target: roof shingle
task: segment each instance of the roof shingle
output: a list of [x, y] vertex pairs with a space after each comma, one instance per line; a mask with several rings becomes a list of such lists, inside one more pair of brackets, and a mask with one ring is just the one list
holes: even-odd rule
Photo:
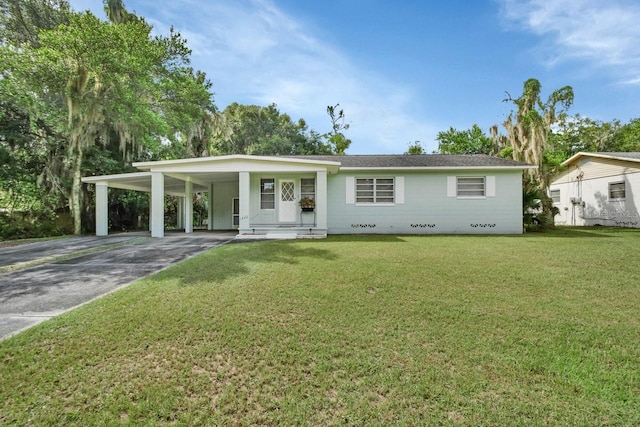
[[310, 155], [288, 156], [279, 156], [288, 158], [327, 161], [340, 162], [342, 167], [347, 168], [385, 168], [436, 167], [521, 167], [525, 168], [531, 166], [530, 164], [513, 160], [483, 155], [458, 155], [436, 154], [426, 154], [424, 155]]

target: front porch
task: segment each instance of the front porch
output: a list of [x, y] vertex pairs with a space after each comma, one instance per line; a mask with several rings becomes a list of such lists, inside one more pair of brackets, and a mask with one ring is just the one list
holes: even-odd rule
[[[249, 156], [224, 156], [210, 158], [134, 163], [142, 172], [104, 176], [84, 177], [83, 182], [96, 185], [96, 236], [106, 236], [109, 231], [108, 208], [108, 188], [115, 188], [142, 191], [150, 194], [150, 231], [152, 237], [164, 237], [166, 228], [165, 219], [165, 195], [177, 196], [178, 203], [176, 227], [190, 233], [194, 232], [193, 215], [193, 194], [198, 193], [208, 193], [207, 230], [238, 230], [238, 238], [250, 239], [259, 238], [312, 238], [327, 237], [327, 174], [337, 172], [337, 162], [314, 162], [307, 160]], [[311, 212], [302, 209], [299, 202], [303, 197], [313, 199], [315, 206]]]

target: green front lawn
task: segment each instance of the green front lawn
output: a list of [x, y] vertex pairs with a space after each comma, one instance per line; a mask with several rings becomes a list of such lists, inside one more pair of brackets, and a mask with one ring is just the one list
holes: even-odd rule
[[292, 241], [231, 244], [211, 251], [0, 343], [0, 424], [47, 425], [179, 424], [191, 425], [640, 425], [640, 268], [638, 264], [639, 230], [568, 229], [522, 236], [336, 236], [320, 241]]

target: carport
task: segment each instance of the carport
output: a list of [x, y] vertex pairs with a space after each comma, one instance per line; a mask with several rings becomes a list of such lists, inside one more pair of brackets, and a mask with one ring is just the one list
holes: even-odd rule
[[83, 177], [82, 182], [95, 185], [96, 209], [96, 236], [108, 236], [108, 189], [113, 188], [145, 192], [150, 194], [150, 229], [152, 237], [164, 237], [164, 196], [169, 195], [177, 197], [178, 203], [176, 228], [183, 229], [188, 233], [193, 233], [193, 211], [192, 194], [199, 192], [207, 192], [209, 196], [208, 217], [208, 229], [213, 230], [213, 187], [216, 182], [229, 182], [238, 181], [238, 173], [218, 172], [182, 174], [181, 175], [149, 172], [124, 173], [123, 174], [88, 177]]

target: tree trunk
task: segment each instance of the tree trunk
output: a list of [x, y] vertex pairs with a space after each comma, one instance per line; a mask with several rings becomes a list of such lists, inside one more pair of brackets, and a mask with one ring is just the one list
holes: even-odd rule
[[82, 158], [82, 151], [81, 144], [76, 143], [74, 156], [71, 163], [72, 168], [72, 184], [70, 198], [70, 208], [73, 221], [74, 231], [74, 235], [80, 235], [82, 230], [81, 224], [82, 196], [81, 170]]

